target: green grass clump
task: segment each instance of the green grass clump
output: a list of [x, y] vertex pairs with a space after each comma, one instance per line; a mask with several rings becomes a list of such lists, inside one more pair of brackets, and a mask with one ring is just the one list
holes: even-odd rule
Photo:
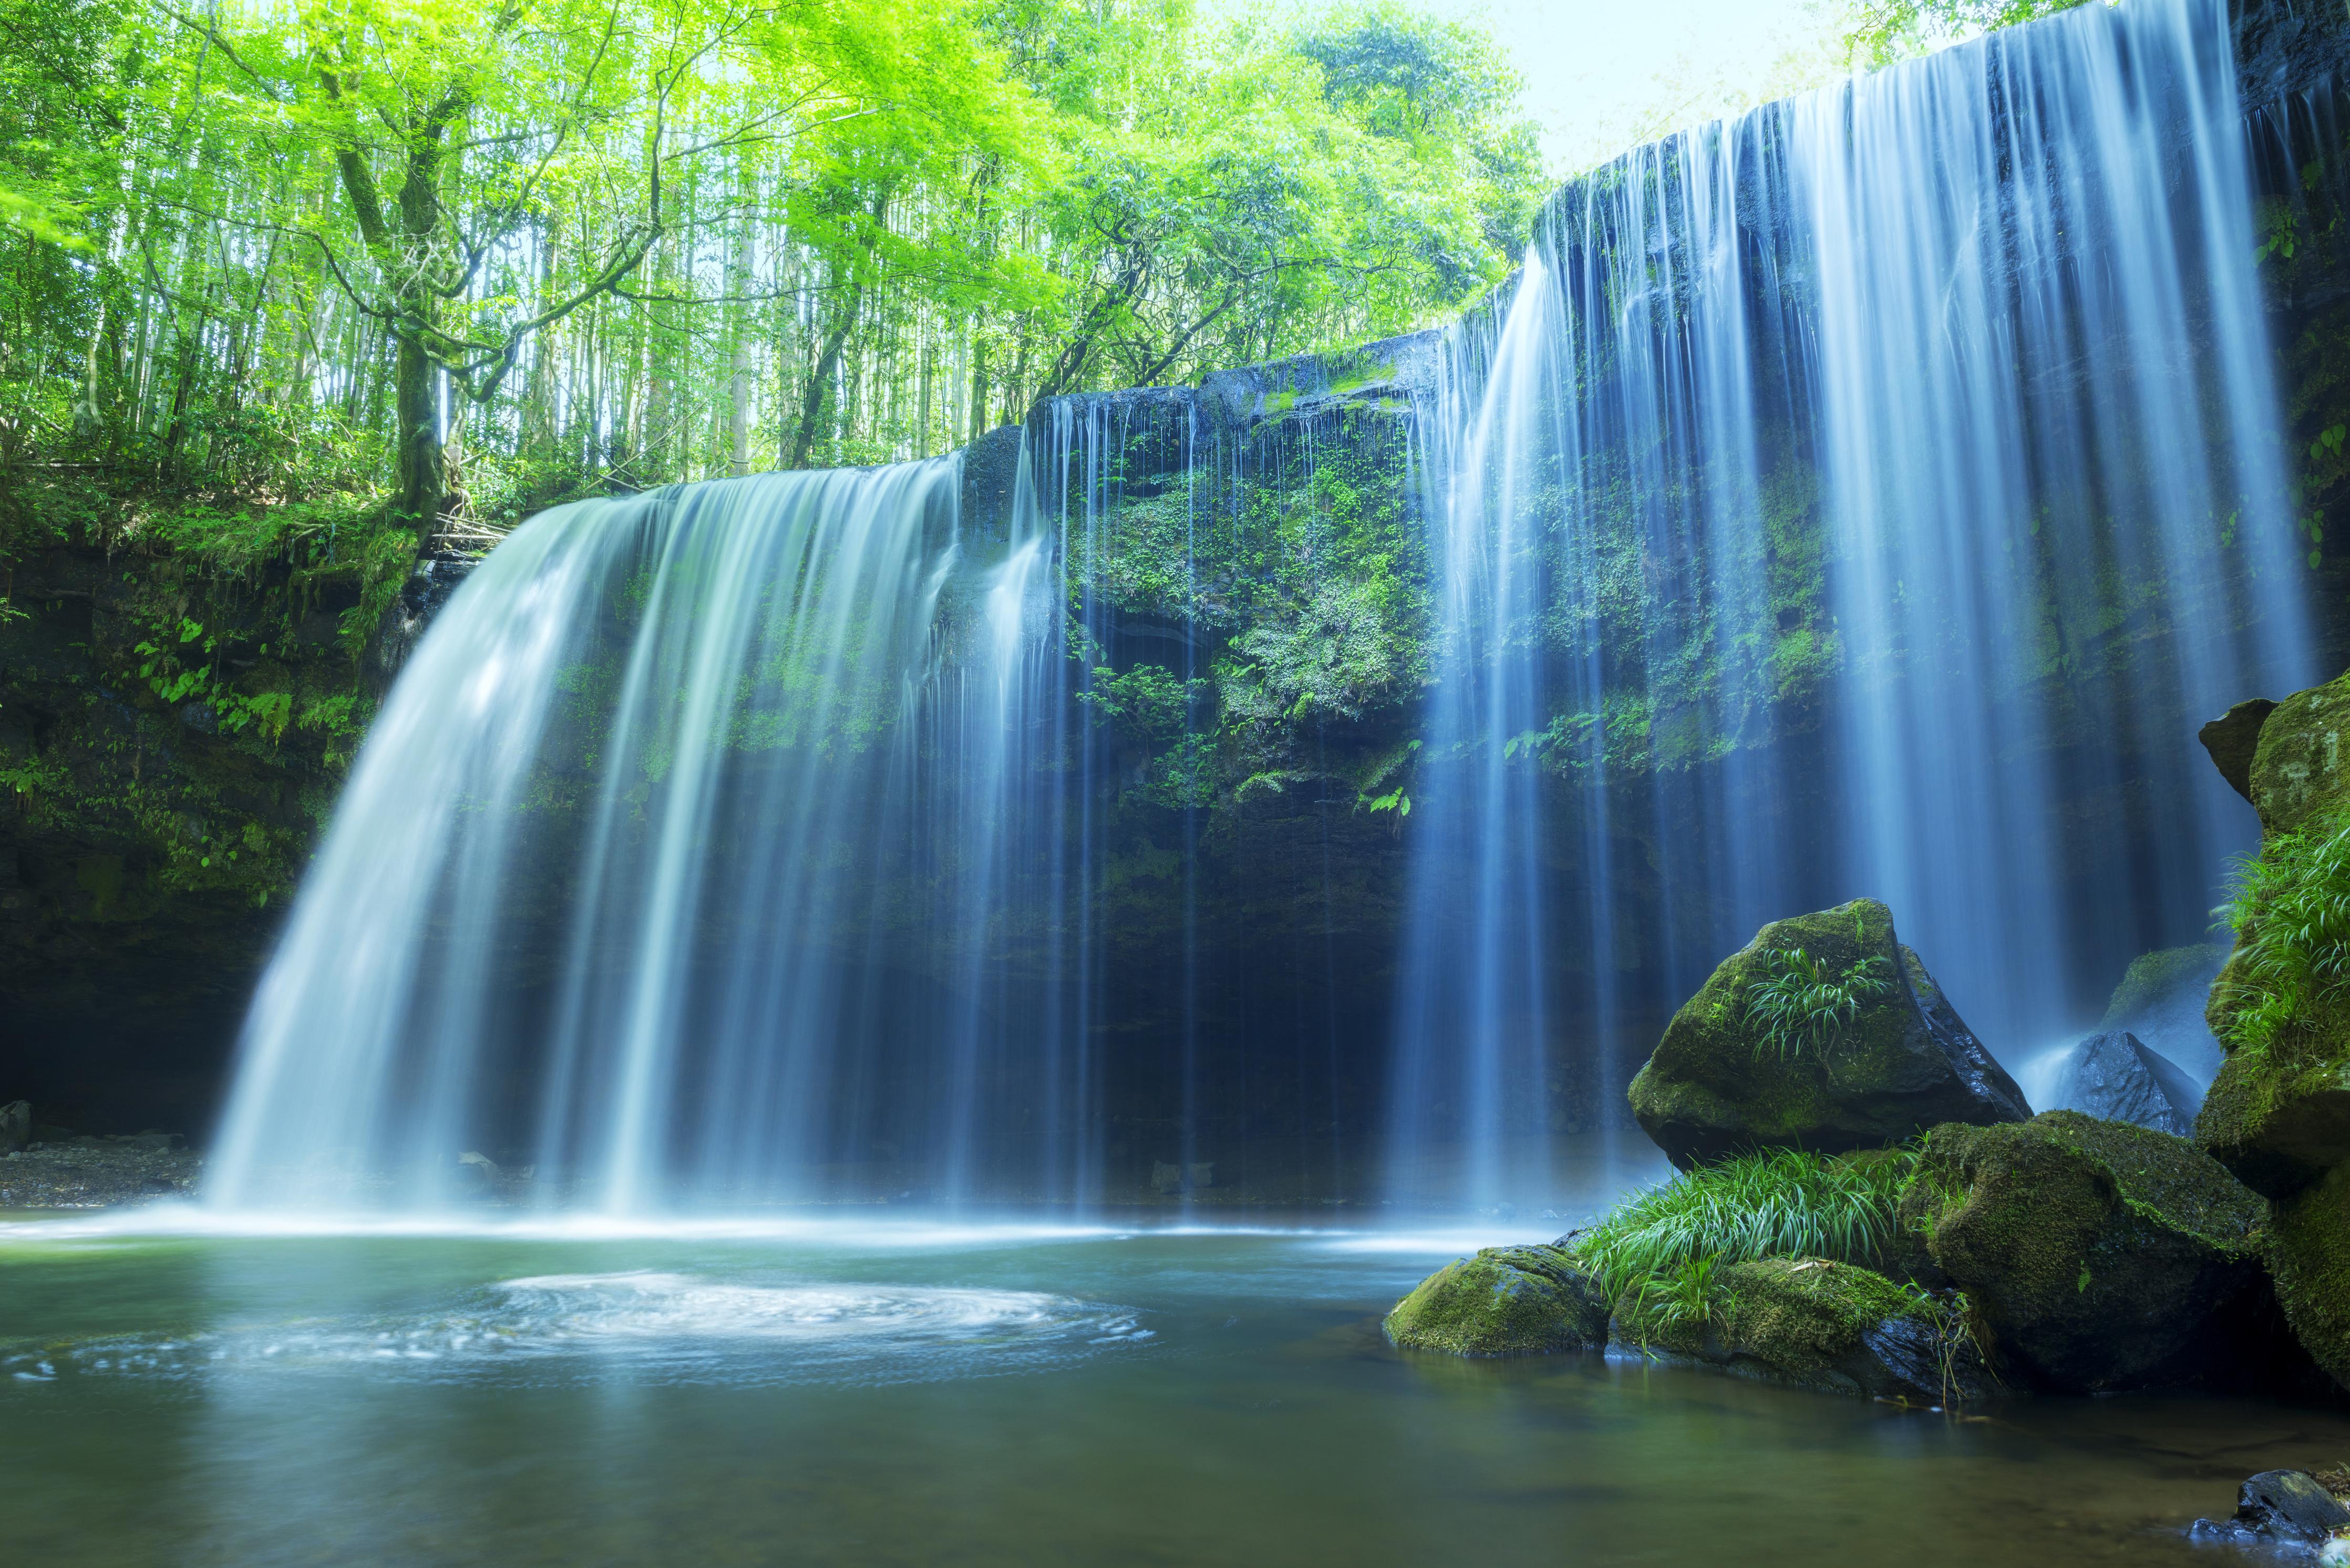
[[1904, 1148], [1874, 1158], [1846, 1160], [1794, 1149], [1750, 1155], [1700, 1168], [1629, 1197], [1570, 1244], [1578, 1264], [1599, 1280], [1611, 1300], [1636, 1289], [1703, 1300], [1712, 1267], [1769, 1257], [1800, 1257], [1866, 1263], [1878, 1255], [1893, 1233], [1899, 1196], [1916, 1166], [1916, 1152]]
[[2335, 819], [2270, 838], [2258, 857], [2239, 862], [2230, 901], [2220, 913], [2240, 933], [2240, 948], [2222, 982], [2229, 992], [2221, 1037], [2230, 1049], [2266, 1049], [2283, 1029], [2342, 1001], [2350, 981], [2350, 825]]
[[1765, 974], [1748, 988], [1744, 1003], [1747, 1019], [1762, 1031], [1756, 1049], [1774, 1048], [1782, 1059], [1828, 1044], [1839, 1030], [1856, 1020], [1863, 1005], [1892, 989], [1887, 962], [1881, 955], [1868, 956], [1838, 973], [1831, 973], [1826, 963], [1798, 948], [1770, 951], [1764, 959]]

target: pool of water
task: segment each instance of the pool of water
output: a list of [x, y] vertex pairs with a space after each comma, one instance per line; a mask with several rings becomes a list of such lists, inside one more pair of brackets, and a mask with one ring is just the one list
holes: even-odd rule
[[2251, 1403], [2187, 1398], [2016, 1401], [1954, 1419], [1606, 1355], [1478, 1363], [1396, 1355], [1380, 1339], [1377, 1316], [1433, 1266], [1492, 1236], [855, 1221], [657, 1227], [210, 1232], [150, 1214], [0, 1223], [0, 1509], [10, 1562], [70, 1564], [1123, 1563], [1737, 1563], [2226, 1561], [2179, 1534], [2197, 1512], [2226, 1512], [2249, 1471], [2350, 1459], [2350, 1419]]

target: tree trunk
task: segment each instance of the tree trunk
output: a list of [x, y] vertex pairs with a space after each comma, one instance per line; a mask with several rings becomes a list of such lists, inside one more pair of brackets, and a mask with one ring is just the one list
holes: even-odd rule
[[[443, 470], [432, 361], [417, 344], [403, 336], [398, 343], [395, 375], [396, 466], [394, 516], [424, 540], [436, 526], [443, 493]], [[421, 311], [429, 308], [429, 303], [418, 302], [411, 307]]]

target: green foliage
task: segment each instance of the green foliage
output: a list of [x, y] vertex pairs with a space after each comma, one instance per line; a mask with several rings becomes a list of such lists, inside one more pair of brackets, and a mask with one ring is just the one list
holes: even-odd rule
[[1693, 1304], [1711, 1274], [1690, 1272], [1700, 1262], [1735, 1262], [1767, 1257], [1815, 1257], [1864, 1263], [1878, 1254], [1891, 1237], [1898, 1199], [1915, 1165], [1914, 1151], [1891, 1152], [1873, 1158], [1840, 1159], [1795, 1149], [1739, 1157], [1692, 1170], [1629, 1197], [1571, 1242], [1576, 1262], [1600, 1280], [1611, 1299], [1635, 1288], [1652, 1288]]
[[1643, 1320], [1669, 1329], [1700, 1330], [1717, 1315], [1719, 1305], [1719, 1275], [1723, 1261], [1721, 1253], [1708, 1253], [1689, 1258], [1661, 1272], [1650, 1274], [1632, 1287]]
[[1773, 950], [1763, 957], [1762, 976], [1750, 984], [1743, 1000], [1745, 1017], [1761, 1031], [1756, 1049], [1773, 1048], [1783, 1060], [1809, 1049], [1821, 1050], [1858, 1016], [1865, 1003], [1891, 991], [1893, 982], [1886, 958], [1872, 954], [1833, 974], [1824, 961], [1809, 956], [1802, 948]]
[[[553, 0], [529, 7], [375, 0], [355, 6], [137, 7], [116, 0], [0, 0], [0, 462], [104, 462], [172, 484], [284, 504], [355, 488], [398, 513], [436, 498], [456, 525], [515, 518], [568, 495], [753, 469], [932, 455], [1062, 390], [1189, 379], [1202, 370], [1418, 327], [1499, 281], [1519, 251], [1545, 178], [1493, 44], [1480, 32], [1385, 5], [1291, 21], [1263, 11], [1210, 21], [1187, 3], [986, 0], [940, 7], [909, 0], [746, 8], [696, 0]], [[431, 440], [401, 442], [445, 387], [454, 442], [444, 469]]]
[[1856, 66], [1881, 67], [1944, 41], [2035, 19], [2075, 7], [2089, 0], [1874, 0], [1861, 7], [1845, 41], [1848, 56]]
[[1164, 742], [1186, 732], [1193, 711], [1210, 691], [1210, 681], [1201, 678], [1186, 680], [1162, 666], [1141, 664], [1122, 674], [1106, 667], [1094, 670], [1091, 686], [1079, 693], [1079, 701], [1092, 710], [1098, 722], [1111, 725], [1129, 740], [1147, 744]]
[[2238, 931], [2238, 950], [2220, 983], [2226, 990], [2222, 1042], [2231, 1050], [2267, 1050], [2288, 1032], [2312, 1024], [2317, 1013], [2339, 1005], [2350, 982], [2350, 823], [2330, 820], [2268, 838], [2259, 855], [2237, 863], [2230, 903], [2218, 912]]

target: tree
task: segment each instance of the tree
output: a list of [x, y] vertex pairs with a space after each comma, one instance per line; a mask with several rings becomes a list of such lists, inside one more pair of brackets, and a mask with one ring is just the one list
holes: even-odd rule
[[1934, 41], [1964, 36], [2068, 10], [2088, 0], [1877, 0], [1862, 8], [1846, 37], [1847, 56], [1855, 65], [1879, 67], [1929, 47]]

